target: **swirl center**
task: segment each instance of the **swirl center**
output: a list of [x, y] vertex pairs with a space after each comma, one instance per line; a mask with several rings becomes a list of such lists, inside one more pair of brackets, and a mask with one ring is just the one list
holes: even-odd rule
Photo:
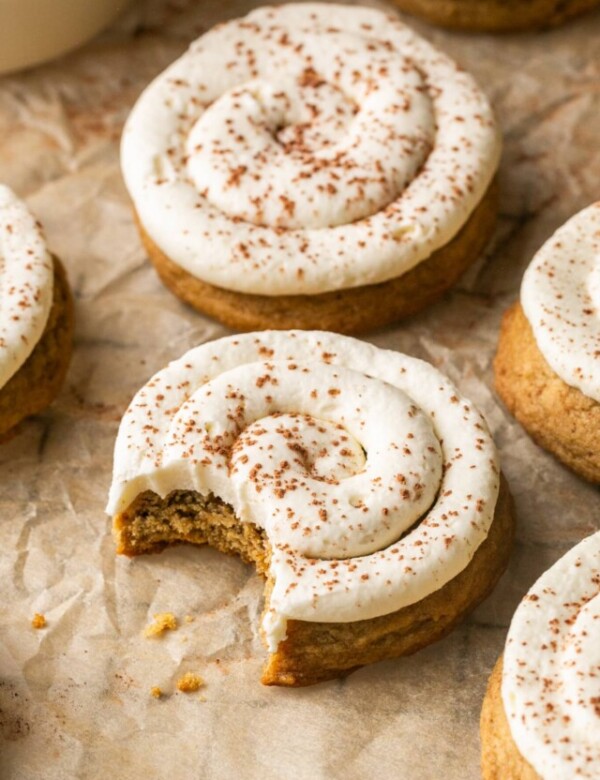
[[340, 33], [329, 36], [322, 46], [302, 40], [295, 48], [290, 40], [274, 43], [269, 55], [248, 71], [248, 79], [224, 91], [199, 117], [189, 132], [186, 145], [187, 173], [197, 190], [224, 214], [250, 223], [275, 228], [299, 229], [332, 227], [347, 224], [379, 212], [403, 192], [424, 162], [434, 143], [435, 124], [431, 102], [421, 73], [410, 60], [382, 45]]
[[[232, 450], [231, 471], [235, 474], [248, 460], [247, 449], [254, 448], [260, 453], [261, 467], [256, 471], [257, 491], [261, 490], [260, 483], [273, 487], [279, 497], [284, 498], [287, 493], [298, 488], [298, 471], [303, 472], [312, 479], [335, 485], [363, 470], [366, 462], [365, 454], [360, 444], [342, 425], [303, 414], [280, 414], [269, 415], [252, 424], [241, 434]], [[281, 447], [274, 446], [273, 442], [281, 442]]]
[[315, 558], [355, 557], [379, 550], [398, 539], [431, 507], [442, 480], [442, 450], [429, 418], [399, 388], [348, 369], [324, 364], [250, 363], [226, 372], [204, 385], [182, 406], [171, 427], [166, 462], [190, 466], [208, 491], [226, 497], [243, 521], [250, 521], [265, 529], [273, 543]]

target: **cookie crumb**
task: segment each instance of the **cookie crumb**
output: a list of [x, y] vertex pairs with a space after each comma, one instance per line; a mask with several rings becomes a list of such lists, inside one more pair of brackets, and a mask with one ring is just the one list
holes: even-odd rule
[[46, 619], [44, 615], [36, 612], [31, 620], [31, 624], [34, 629], [41, 629], [46, 627], [47, 623]]
[[186, 615], [184, 618], [184, 622], [188, 624], [194, 622], [195, 618], [194, 617], [190, 615]]
[[204, 684], [203, 678], [192, 672], [188, 672], [181, 677], [177, 682], [177, 689], [182, 692], [189, 693], [198, 691]]
[[144, 630], [144, 636], [148, 638], [162, 636], [167, 630], [176, 630], [178, 626], [177, 620], [173, 614], [168, 612], [163, 613], [156, 613], [154, 616], [154, 622], [148, 625]]
[[150, 690], [150, 692], [151, 696], [157, 699], [159, 699], [162, 697], [163, 693], [160, 687], [156, 686], [153, 686]]

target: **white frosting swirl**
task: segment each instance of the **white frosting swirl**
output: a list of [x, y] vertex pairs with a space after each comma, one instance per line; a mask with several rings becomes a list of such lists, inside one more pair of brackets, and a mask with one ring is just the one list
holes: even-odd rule
[[19, 200], [9, 188], [0, 183], [0, 387], [4, 386], [26, 361], [38, 342], [45, 328], [52, 303], [53, 279], [53, 265], [39, 226], [23, 202]]
[[526, 316], [531, 325], [537, 345], [551, 368], [565, 382], [600, 403], [600, 201], [576, 214], [549, 239], [536, 255], [524, 275], [521, 290], [521, 301]]
[[543, 780], [597, 779], [600, 775], [600, 531], [581, 542], [562, 558], [536, 582], [515, 613], [508, 636], [503, 665], [502, 698], [513, 738], [520, 752]]
[[145, 90], [128, 119], [122, 141], [122, 165], [126, 183], [146, 232], [167, 256], [198, 278], [229, 290], [270, 295], [315, 293], [379, 282], [405, 273], [456, 235], [482, 198], [498, 165], [500, 143], [490, 106], [470, 76], [394, 17], [373, 9], [325, 4], [293, 4], [257, 9], [244, 18], [225, 23], [205, 35]]
[[386, 614], [425, 598], [463, 570], [487, 535], [493, 517], [500, 482], [496, 450], [482, 417], [437, 370], [422, 361], [330, 333], [291, 330], [229, 337], [195, 348], [152, 378], [137, 394], [123, 418], [116, 443], [113, 481], [107, 511], [113, 515], [125, 509], [141, 491], [152, 490], [162, 496], [178, 489], [216, 495], [232, 506], [238, 518], [264, 527], [272, 548], [270, 570], [275, 583], [264, 625], [271, 649], [284, 637], [287, 618], [311, 621], [347, 622]]

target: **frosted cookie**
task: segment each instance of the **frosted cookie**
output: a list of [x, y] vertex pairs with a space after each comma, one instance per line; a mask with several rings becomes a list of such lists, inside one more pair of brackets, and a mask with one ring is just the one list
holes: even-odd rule
[[498, 662], [491, 677], [483, 707], [481, 722], [483, 780], [597, 780], [600, 775], [600, 533], [596, 533], [576, 546], [537, 581], [516, 611], [509, 632], [503, 659]]
[[495, 447], [482, 417], [443, 375], [423, 361], [331, 333], [302, 331], [268, 332], [225, 338], [195, 348], [157, 374], [137, 393], [123, 418], [116, 443], [113, 478], [107, 511], [112, 516], [118, 552], [133, 556], [182, 542], [206, 544], [255, 564], [267, 581], [261, 634], [270, 653], [262, 678], [264, 684], [300, 686], [339, 676], [367, 663], [411, 653], [443, 636], [490, 592], [506, 566], [514, 528], [509, 493], [501, 478]]
[[491, 31], [498, 32], [557, 26], [578, 15], [599, 6], [599, 0], [394, 0], [397, 6], [405, 11], [425, 19], [430, 22], [447, 27], [475, 31]]
[[72, 349], [73, 309], [70, 291], [63, 267], [58, 260], [49, 254], [40, 228], [24, 204], [5, 185], [0, 185], [0, 326], [0, 437], [6, 436], [25, 418], [46, 408], [60, 391], [67, 369]]
[[561, 227], [536, 255], [523, 277], [520, 303], [516, 304], [504, 315], [495, 363], [496, 389], [508, 408], [537, 442], [586, 479], [600, 483], [600, 203], [596, 203], [578, 214]]
[[325, 4], [295, 4], [257, 9], [244, 18], [222, 24], [199, 39], [143, 92], [127, 121], [122, 140], [122, 169], [145, 247], [163, 281], [185, 302], [238, 330], [310, 328], [355, 332], [383, 325], [415, 313], [441, 296], [480, 254], [494, 228], [496, 209], [494, 178], [500, 155], [499, 135], [489, 103], [471, 77], [395, 17], [373, 9]]

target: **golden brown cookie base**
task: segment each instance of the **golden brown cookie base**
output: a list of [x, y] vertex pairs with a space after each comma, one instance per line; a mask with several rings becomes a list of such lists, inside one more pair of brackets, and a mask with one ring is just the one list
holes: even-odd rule
[[434, 24], [451, 28], [475, 31], [505, 32], [557, 26], [574, 17], [599, 6], [600, 0], [394, 0], [397, 6], [402, 10], [420, 17]]
[[386, 282], [315, 295], [281, 296], [251, 295], [223, 289], [199, 280], [168, 258], [151, 239], [138, 220], [138, 227], [145, 247], [162, 281], [182, 300], [198, 310], [234, 329], [244, 331], [271, 329], [315, 329], [346, 333], [358, 333], [381, 327], [415, 314], [441, 297], [478, 257], [486, 245], [494, 229], [497, 211], [497, 186], [493, 183], [467, 222], [455, 238], [407, 273]]
[[[412, 653], [444, 636], [489, 594], [506, 567], [512, 544], [514, 524], [510, 494], [503, 480], [490, 532], [467, 567], [446, 585], [419, 602], [384, 616], [350, 623], [321, 623], [292, 620], [288, 622], [287, 637], [269, 657], [262, 675], [262, 684], [299, 687], [346, 675], [363, 665]], [[151, 492], [142, 493], [127, 510], [113, 518], [118, 552], [132, 556], [147, 552], [157, 552], [169, 545], [184, 542], [207, 543], [221, 551], [238, 555], [244, 560], [255, 563], [258, 571], [264, 574], [268, 567], [269, 548], [263, 533], [253, 525], [240, 523], [229, 506], [214, 498], [204, 498], [193, 492], [176, 491], [163, 500]], [[266, 610], [271, 583], [266, 582]]]
[[0, 390], [0, 436], [5, 440], [11, 437], [15, 427], [24, 419], [45, 409], [54, 399], [61, 389], [71, 357], [74, 320], [73, 302], [65, 271], [59, 260], [54, 257], [54, 272], [53, 301], [48, 320], [40, 340], [24, 364]]
[[538, 347], [531, 327], [520, 304], [516, 303], [504, 315], [494, 364], [496, 389], [506, 406], [537, 443], [546, 449], [574, 471], [589, 481], [600, 483], [600, 405], [577, 389], [566, 384], [550, 367]]
[[502, 656], [495, 666], [489, 680], [481, 714], [480, 724], [482, 751], [482, 774], [483, 780], [540, 780], [539, 776], [519, 751], [513, 739], [505, 712], [501, 694], [502, 670]]

